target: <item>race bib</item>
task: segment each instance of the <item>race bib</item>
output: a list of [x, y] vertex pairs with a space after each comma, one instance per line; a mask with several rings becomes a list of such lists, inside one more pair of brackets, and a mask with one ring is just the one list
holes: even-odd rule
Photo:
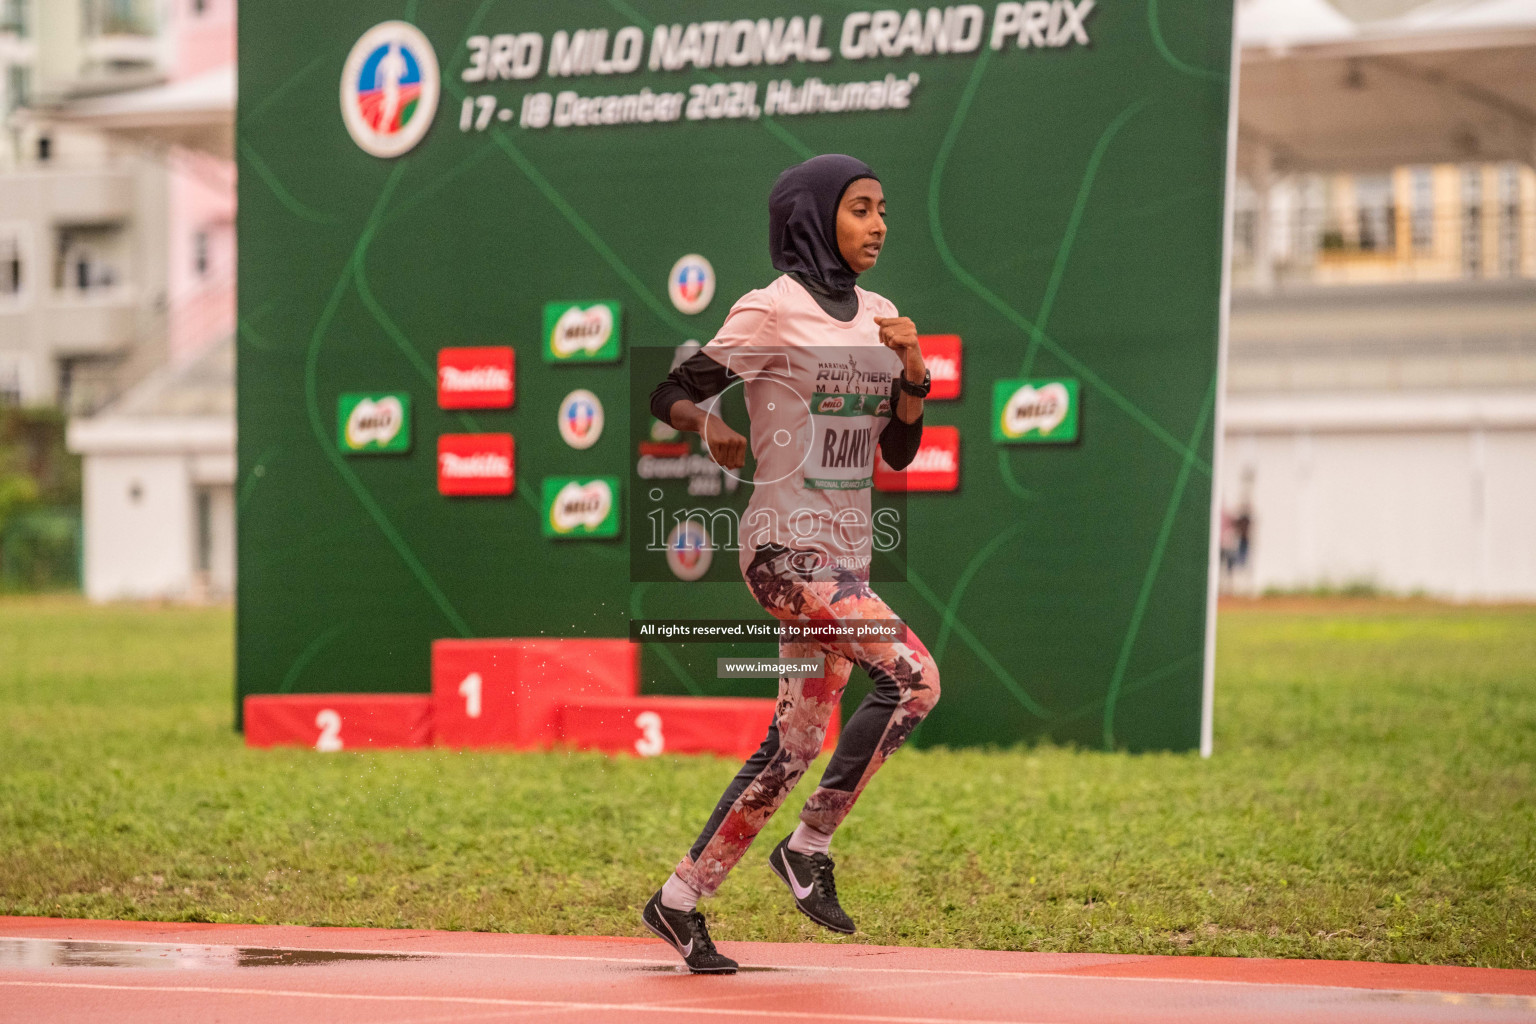
[[860, 394], [832, 394], [814, 392], [811, 403], [811, 424], [813, 432], [813, 447], [805, 463], [804, 484], [808, 489], [852, 490], [872, 487], [875, 442], [890, 416], [890, 400], [887, 396]]

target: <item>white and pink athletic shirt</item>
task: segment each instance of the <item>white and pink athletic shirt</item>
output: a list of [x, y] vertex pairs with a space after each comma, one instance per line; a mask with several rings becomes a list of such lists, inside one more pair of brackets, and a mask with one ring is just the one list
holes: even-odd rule
[[[750, 446], [756, 461], [752, 496], [740, 526], [740, 562], [744, 572], [759, 548], [769, 545], [821, 553], [829, 564], [863, 575], [868, 571], [872, 549], [871, 490], [877, 443], [893, 418], [894, 381], [903, 369], [900, 357], [881, 343], [875, 317], [896, 317], [896, 306], [882, 296], [857, 287], [858, 313], [844, 323], [827, 314], [801, 283], [786, 275], [736, 301], [719, 333], [699, 351], [729, 373], [727, 387], [743, 386], [751, 424]], [[911, 452], [887, 452], [887, 459], [898, 469], [911, 459]], [[910, 445], [887, 442], [886, 447], [916, 448], [915, 436]], [[922, 427], [897, 423], [901, 434]]]

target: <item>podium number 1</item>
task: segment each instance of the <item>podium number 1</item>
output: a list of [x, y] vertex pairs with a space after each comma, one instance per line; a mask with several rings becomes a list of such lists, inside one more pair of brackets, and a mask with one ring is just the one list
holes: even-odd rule
[[467, 717], [474, 719], [481, 717], [482, 703], [482, 676], [478, 673], [471, 673], [459, 684], [458, 693], [465, 698], [465, 709]]

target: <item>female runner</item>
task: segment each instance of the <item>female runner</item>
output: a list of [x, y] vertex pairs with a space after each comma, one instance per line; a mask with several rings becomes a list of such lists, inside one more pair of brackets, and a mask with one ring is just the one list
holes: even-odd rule
[[[895, 620], [898, 616], [867, 586], [872, 542], [870, 493], [877, 440], [887, 464], [902, 470], [917, 452], [929, 382], [914, 324], [884, 298], [855, 286], [858, 275], [874, 266], [886, 239], [882, 186], [869, 166], [849, 156], [823, 154], [781, 173], [769, 197], [770, 253], [781, 277], [736, 301], [718, 335], [667, 377], [651, 395], [651, 412], [677, 429], [697, 432], [714, 461], [729, 471], [743, 467], [747, 441], [700, 403], [741, 382], [751, 420], [754, 491], [741, 527], [741, 569], [754, 598], [777, 619], [803, 623]], [[876, 771], [932, 709], [941, 691], [935, 662], [916, 636], [906, 629], [903, 643], [831, 639], [780, 643], [782, 658], [823, 657], [821, 678], [781, 677], [776, 714], [762, 745], [730, 783], [695, 843], [642, 911], [643, 923], [677, 950], [694, 973], [735, 973], [738, 964], [716, 951], [696, 903], [714, 892], [815, 758], [855, 663], [869, 674], [876, 687], [848, 720], [820, 784], [803, 809], [798, 827], [772, 850], [768, 865], [790, 889], [798, 909], [829, 930], [853, 934], [855, 926], [838, 902], [829, 847], [832, 836]]]

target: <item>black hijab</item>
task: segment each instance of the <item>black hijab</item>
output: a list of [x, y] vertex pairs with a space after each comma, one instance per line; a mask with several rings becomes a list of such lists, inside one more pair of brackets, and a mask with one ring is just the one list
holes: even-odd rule
[[[828, 300], [841, 309], [851, 302], [856, 310], [853, 288], [857, 275], [842, 257], [837, 243], [836, 214], [842, 195], [853, 182], [862, 178], [879, 179], [868, 165], [852, 157], [839, 154], [825, 154], [793, 166], [780, 173], [769, 196], [769, 246], [773, 267], [796, 277], [831, 315], [838, 316], [828, 305]], [[851, 320], [852, 313], [837, 319]]]

